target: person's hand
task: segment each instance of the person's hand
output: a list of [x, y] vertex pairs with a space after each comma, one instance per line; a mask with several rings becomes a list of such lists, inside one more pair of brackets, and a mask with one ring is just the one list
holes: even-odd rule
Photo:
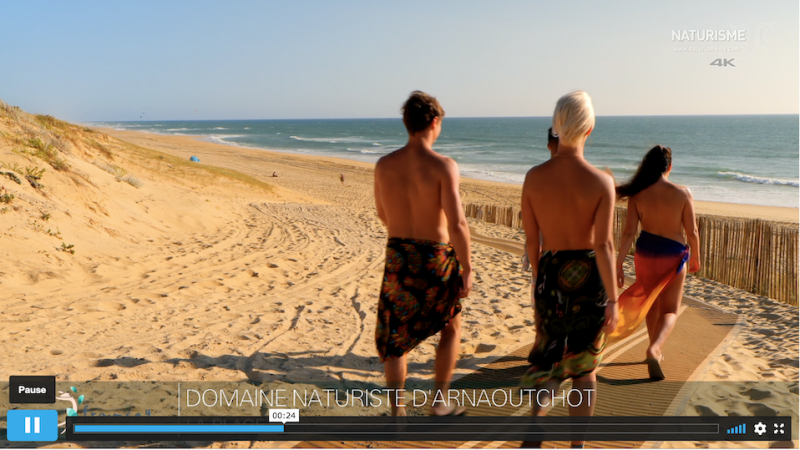
[[618, 288], [623, 288], [624, 284], [625, 278], [624, 270], [622, 264], [620, 264], [616, 267], [616, 271]]
[[612, 333], [616, 328], [619, 318], [619, 310], [617, 301], [614, 298], [613, 304], [610, 300], [607, 304], [605, 311], [605, 321], [603, 330], [608, 334]]
[[474, 275], [471, 268], [465, 268], [462, 274], [462, 278], [463, 282], [462, 287], [459, 292], [459, 298], [464, 298], [468, 297], [471, 292], [472, 285], [474, 277]]
[[701, 268], [701, 264], [699, 258], [699, 256], [695, 256], [693, 255], [689, 261], [689, 265], [688, 270], [691, 274], [692, 273], [698, 272]]

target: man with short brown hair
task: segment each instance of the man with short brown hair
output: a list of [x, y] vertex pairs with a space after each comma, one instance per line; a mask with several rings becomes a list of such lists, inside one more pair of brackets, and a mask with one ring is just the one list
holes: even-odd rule
[[440, 134], [444, 110], [434, 97], [415, 90], [403, 106], [403, 120], [409, 134], [408, 145], [381, 158], [375, 167], [375, 196], [378, 215], [388, 229], [386, 264], [378, 308], [376, 339], [380, 360], [384, 362], [388, 388], [395, 391], [391, 402], [392, 415], [405, 415], [405, 408], [398, 390], [403, 388], [407, 373], [406, 354], [427, 338], [440, 331], [441, 336], [436, 355], [435, 370], [436, 393], [431, 410], [432, 415], [460, 414], [464, 412], [448, 405], [446, 392], [455, 367], [460, 341], [461, 299], [469, 296], [473, 278], [470, 256], [470, 237], [459, 194], [459, 170], [456, 161], [435, 152], [431, 147]]

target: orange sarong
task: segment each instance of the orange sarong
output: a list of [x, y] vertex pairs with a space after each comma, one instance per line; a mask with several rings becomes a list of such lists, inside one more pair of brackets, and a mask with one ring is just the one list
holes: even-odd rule
[[686, 245], [677, 241], [642, 231], [636, 243], [635, 259], [636, 275], [636, 282], [618, 297], [620, 316], [616, 329], [609, 336], [609, 340], [620, 340], [630, 335], [641, 325], [655, 300], [675, 279], [682, 269], [689, 257], [689, 250]]

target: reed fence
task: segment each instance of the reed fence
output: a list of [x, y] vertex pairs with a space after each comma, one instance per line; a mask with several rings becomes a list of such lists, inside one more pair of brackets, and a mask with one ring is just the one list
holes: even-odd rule
[[[800, 227], [796, 224], [757, 219], [748, 219], [696, 214], [700, 239], [700, 257], [702, 269], [695, 275], [794, 305], [798, 305], [798, 251]], [[521, 209], [494, 205], [467, 204], [463, 205], [467, 217], [515, 228], [522, 228]], [[614, 221], [614, 240], [619, 242], [627, 215], [627, 208], [616, 206]], [[633, 246], [627, 253], [633, 254]]]

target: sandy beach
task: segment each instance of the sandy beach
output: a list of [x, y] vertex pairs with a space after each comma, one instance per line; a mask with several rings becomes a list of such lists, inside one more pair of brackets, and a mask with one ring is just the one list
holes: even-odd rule
[[[265, 157], [265, 150], [233, 146], [227, 146], [201, 140], [196, 137], [163, 135], [131, 131], [121, 131], [104, 128], [103, 132], [122, 140], [184, 157], [203, 154], [209, 164], [224, 166], [257, 177], [268, 177], [274, 170], [285, 179], [269, 181], [281, 186], [293, 186], [301, 192], [319, 188], [307, 185], [300, 187], [291, 183], [298, 182], [296, 168], [302, 173], [307, 173], [312, 167], [318, 170], [327, 167], [338, 176], [335, 169], [336, 164], [347, 176], [348, 172], [357, 175], [368, 172], [374, 164], [336, 158], [283, 153], [279, 152], [267, 152], [270, 162], [263, 166], [254, 167], [248, 163]], [[800, 219], [799, 208], [778, 207], [702, 201], [695, 201], [696, 213], [731, 217], [758, 218], [782, 222], [798, 223]], [[519, 206], [521, 191], [521, 186], [517, 185], [473, 179], [462, 179], [462, 202], [495, 204], [506, 206]], [[285, 175], [292, 175], [293, 180], [287, 181]], [[311, 161], [311, 166], [301, 163]]]
[[[374, 210], [372, 164], [354, 161], [226, 146], [187, 137], [42, 124], [27, 116], [17, 122], [7, 115], [0, 118], [0, 172], [10, 172], [11, 165], [44, 167], [40, 189], [0, 176], [0, 185], [15, 198], [0, 206], [0, 288], [5, 293], [1, 312], [0, 359], [14, 362], [0, 367], [0, 379], [15, 374], [53, 374], [61, 381], [229, 381], [348, 380], [383, 385], [383, 370], [375, 351], [374, 335], [377, 298], [383, 269], [386, 232]], [[790, 415], [797, 424], [798, 348], [798, 308], [710, 281], [689, 277], [686, 294], [745, 317], [738, 336], [708, 368], [701, 380], [720, 383], [720, 390], [697, 390], [680, 415], [737, 414]], [[522, 271], [519, 257], [476, 240], [472, 247], [477, 284], [465, 305], [458, 375], [464, 375], [533, 339], [528, 273]], [[60, 136], [70, 150], [63, 155], [70, 168], [61, 172], [37, 159], [20, 154], [20, 137], [34, 129]], [[798, 209], [704, 202], [696, 202], [697, 212], [798, 223]], [[521, 187], [464, 178], [461, 189], [463, 202], [518, 205]], [[431, 380], [436, 341], [430, 339], [409, 354], [409, 365], [420, 380]], [[514, 247], [525, 240], [521, 231], [471, 220], [470, 224], [480, 235]], [[775, 382], [774, 390], [757, 398], [722, 381]], [[140, 188], [113, 173], [113, 165], [140, 180]], [[768, 443], [719, 443], [710, 447], [766, 447]], [[693, 447], [705, 444], [670, 442], [663, 447]], [[200, 163], [189, 163], [189, 156], [198, 156]]]

